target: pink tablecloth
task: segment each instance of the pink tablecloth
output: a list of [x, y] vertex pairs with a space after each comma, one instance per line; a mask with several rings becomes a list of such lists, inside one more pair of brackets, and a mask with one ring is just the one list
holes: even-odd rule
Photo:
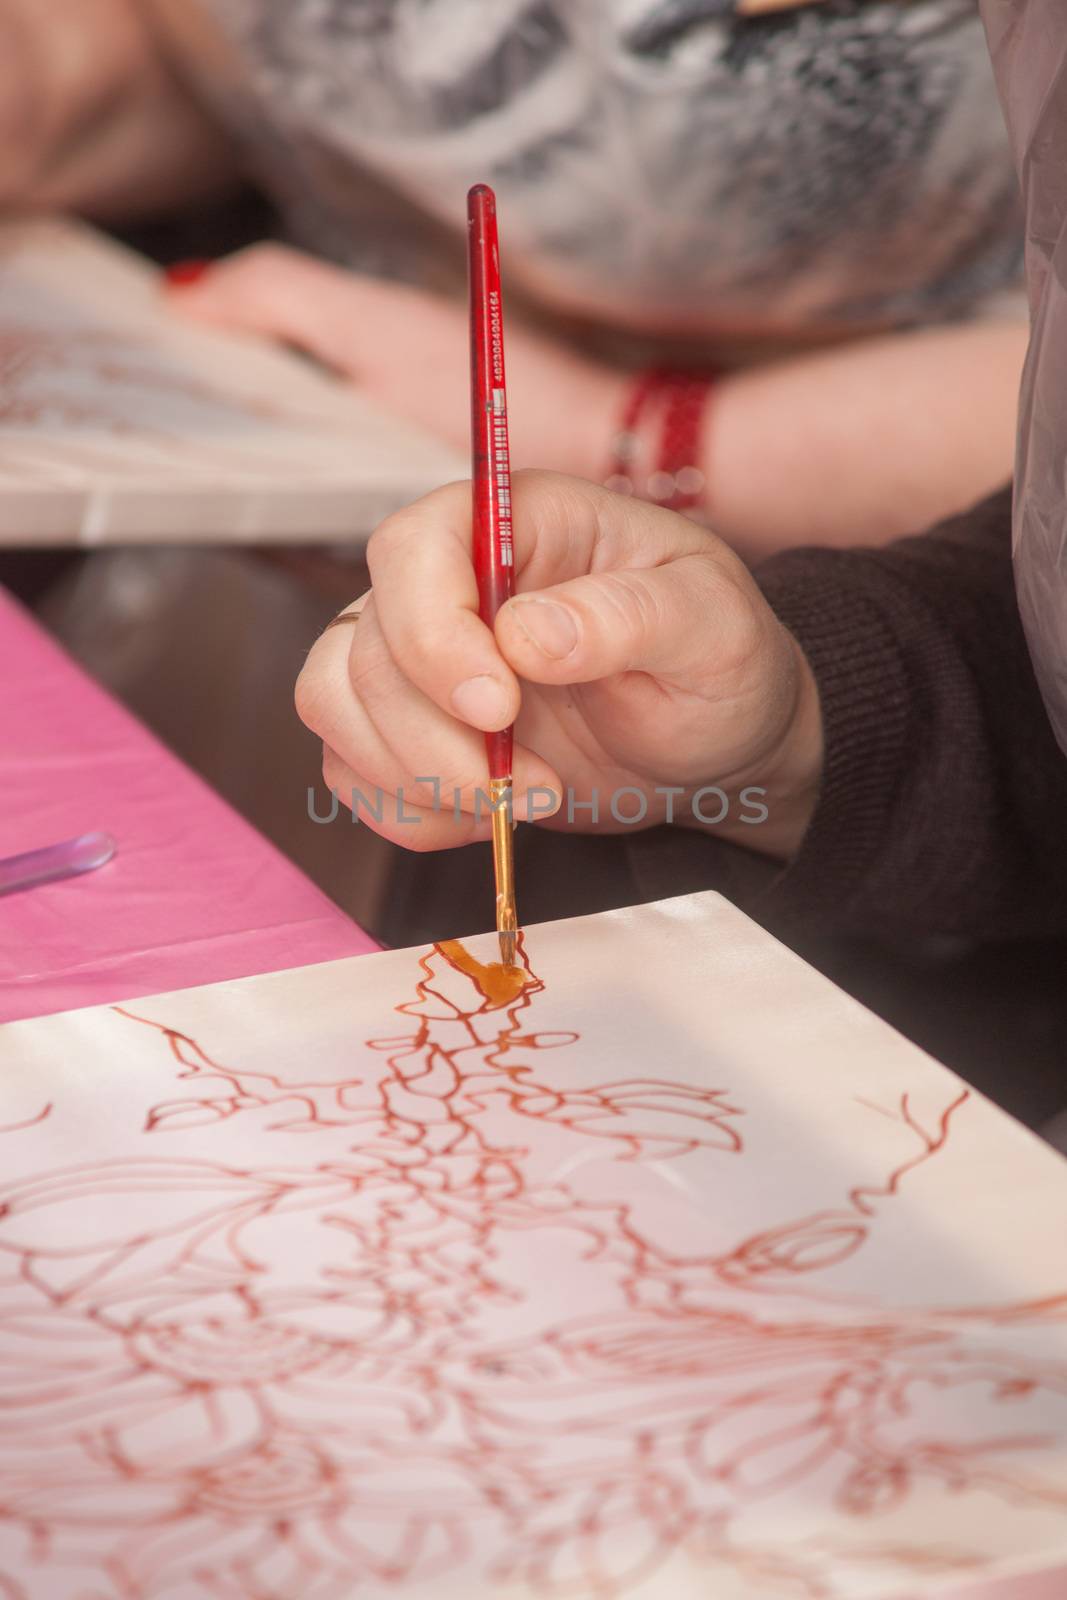
[[107, 866], [80, 878], [0, 898], [0, 1022], [352, 955], [376, 948], [374, 942], [70, 660], [11, 598], [0, 590], [0, 858], [94, 830], [110, 832], [118, 842], [117, 855]]

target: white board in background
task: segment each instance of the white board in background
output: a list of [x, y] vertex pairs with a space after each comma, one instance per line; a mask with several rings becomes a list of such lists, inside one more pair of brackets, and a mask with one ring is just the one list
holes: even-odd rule
[[168, 312], [156, 268], [85, 225], [58, 216], [0, 224], [0, 545], [339, 540], [365, 537], [386, 514], [436, 486], [469, 473], [467, 463], [444, 445], [382, 410], [298, 357], [256, 339], [203, 329]]
[[537, 982], [495, 1004], [470, 958], [491, 962], [496, 939], [376, 955], [27, 1022], [0, 1029], [0, 1583], [22, 1600], [384, 1599], [449, 1600], [923, 1600], [1010, 1573], [1067, 1563], [1067, 1163], [710, 893], [526, 930], [526, 955]]

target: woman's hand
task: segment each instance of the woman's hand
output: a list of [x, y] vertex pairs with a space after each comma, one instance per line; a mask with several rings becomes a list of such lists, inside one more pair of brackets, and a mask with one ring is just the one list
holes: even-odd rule
[[[549, 826], [616, 832], [627, 825], [611, 814], [616, 795], [618, 811], [643, 823], [713, 824], [722, 810], [718, 797], [696, 798], [712, 785], [726, 792], [731, 808], [714, 832], [767, 854], [787, 857], [798, 846], [813, 807], [821, 763], [821, 731], [815, 683], [799, 648], [769, 608], [742, 563], [717, 539], [688, 519], [579, 481], [534, 471], [517, 475], [513, 489], [517, 595], [499, 612], [494, 633], [480, 621], [470, 550], [470, 485], [448, 485], [387, 520], [372, 537], [368, 554], [373, 588], [362, 600], [359, 621], [329, 628], [314, 646], [296, 687], [299, 715], [325, 742], [325, 782], [380, 834], [414, 849], [438, 849], [489, 836], [485, 733], [515, 723], [515, 812], [536, 821], [555, 808]], [[742, 820], [738, 797], [745, 787], [759, 788], [766, 821]]]
[[[991, 492], [1011, 475], [1019, 377], [1027, 339], [1026, 321], [987, 322], [885, 335], [748, 367], [719, 380], [712, 393], [699, 461], [709, 489], [705, 512], [721, 535], [751, 561], [798, 543], [878, 544], [931, 524]], [[214, 265], [197, 283], [174, 291], [174, 303], [203, 320], [284, 340], [348, 377], [382, 404], [466, 452], [468, 445], [468, 337], [465, 307], [418, 290], [346, 272], [273, 244], [255, 247]], [[514, 462], [602, 480], [629, 377], [508, 322], [509, 407]]]
[[[348, 272], [286, 246], [257, 245], [219, 262], [192, 283], [171, 289], [174, 304], [190, 316], [225, 328], [257, 333], [292, 345], [353, 382], [381, 404], [467, 453], [469, 446], [469, 333], [466, 306], [415, 288]], [[606, 472], [625, 377], [509, 321], [507, 344], [512, 459], [518, 467], [547, 462], [559, 470], [596, 478]]]

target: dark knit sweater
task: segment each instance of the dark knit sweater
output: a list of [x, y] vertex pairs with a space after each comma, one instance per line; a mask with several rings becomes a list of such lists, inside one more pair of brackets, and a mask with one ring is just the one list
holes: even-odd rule
[[1055, 743], [1037, 687], [1015, 601], [1011, 562], [1011, 495], [1006, 491], [923, 535], [876, 550], [801, 550], [774, 557], [758, 573], [763, 592], [805, 650], [819, 685], [826, 739], [826, 766], [817, 810], [799, 855], [757, 903], [773, 920], [799, 918], [809, 927], [871, 934], [950, 933], [982, 939], [1042, 935], [1067, 931], [1067, 761]]

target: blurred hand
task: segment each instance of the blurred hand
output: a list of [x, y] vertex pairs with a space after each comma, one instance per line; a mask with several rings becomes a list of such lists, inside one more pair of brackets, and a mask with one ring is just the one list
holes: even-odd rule
[[[186, 315], [226, 328], [252, 332], [290, 344], [353, 382], [387, 408], [466, 452], [469, 448], [469, 337], [466, 305], [404, 285], [354, 274], [282, 245], [257, 245], [215, 264], [192, 284], [171, 287], [172, 302]], [[512, 322], [508, 326], [507, 357], [512, 461], [518, 466], [547, 461], [560, 469], [595, 478], [604, 474], [626, 378]]]
[[[705, 512], [720, 535], [752, 561], [795, 544], [878, 544], [927, 526], [991, 492], [1011, 475], [1019, 378], [1027, 340], [1026, 318], [886, 334], [754, 364], [717, 380], [698, 460], [707, 484]], [[468, 452], [468, 339], [465, 307], [418, 290], [348, 273], [286, 248], [258, 246], [215, 265], [196, 284], [172, 291], [173, 305], [209, 322], [286, 341], [348, 377], [386, 407]], [[595, 480], [603, 478], [631, 378], [508, 321], [507, 352], [512, 453], [516, 465], [545, 466]]]
[[[381, 819], [358, 813], [382, 835], [417, 850], [439, 849], [489, 836], [489, 817], [475, 797], [488, 786], [483, 733], [515, 723], [515, 816], [544, 815], [549, 803], [526, 792], [546, 789], [571, 798], [546, 825], [620, 832], [608, 802], [622, 788], [639, 790], [619, 804], [629, 817], [645, 802], [644, 826], [671, 820], [693, 826], [692, 796], [714, 784], [733, 798], [747, 785], [765, 790], [766, 822], [741, 822], [735, 805], [715, 832], [764, 853], [786, 857], [797, 847], [811, 814], [821, 766], [821, 729], [815, 683], [799, 647], [770, 610], [744, 566], [722, 542], [686, 518], [575, 480], [534, 471], [517, 475], [513, 486], [517, 594], [497, 616], [495, 633], [481, 623], [470, 553], [470, 485], [450, 484], [385, 521], [368, 548], [373, 589], [362, 599], [359, 621], [328, 628], [310, 652], [295, 693], [301, 718], [325, 743], [324, 778], [342, 801], [385, 793]], [[579, 806], [598, 793], [599, 820]], [[403, 790], [405, 822], [390, 797]]]

